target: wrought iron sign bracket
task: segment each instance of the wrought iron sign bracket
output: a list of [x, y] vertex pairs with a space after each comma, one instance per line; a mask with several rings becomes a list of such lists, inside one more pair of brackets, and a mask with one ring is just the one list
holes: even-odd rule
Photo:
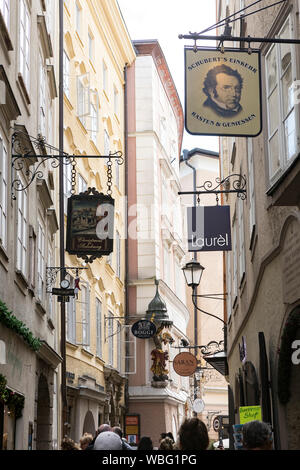
[[[269, 43], [292, 44], [300, 44], [300, 39], [289, 39], [269, 38], [249, 37], [251, 36], [245, 37], [226, 35], [217, 36], [205, 35], [200, 35], [195, 33], [191, 33], [187, 35], [180, 34], [178, 37], [180, 39], [191, 39], [195, 41], [200, 40], [206, 40], [220, 41], [221, 45], [226, 41], [235, 41], [243, 43], [243, 42], [252, 43]], [[199, 47], [194, 46], [194, 50], [197, 51]]]
[[57, 274], [62, 271], [64, 272], [64, 276], [71, 273], [78, 277], [79, 273], [77, 273], [81, 270], [86, 270], [89, 268], [85, 267], [46, 267], [46, 293], [52, 293], [52, 288], [55, 282], [56, 282]]
[[[238, 197], [245, 201], [246, 197], [246, 177], [239, 174], [232, 174], [221, 180], [220, 178], [216, 178], [216, 183], [209, 181], [204, 182], [204, 184], [196, 187], [199, 188], [195, 191], [184, 191], [178, 192], [178, 195], [182, 195], [195, 194], [199, 196], [209, 194], [215, 194], [217, 198], [217, 204], [218, 202], [218, 194], [236, 193]], [[230, 189], [231, 185], [230, 179], [234, 179], [232, 178], [236, 178], [232, 183], [232, 189]], [[217, 189], [223, 187], [226, 189]], [[213, 187], [214, 183], [217, 185]]]
[[[12, 162], [11, 166], [12, 172], [12, 178], [11, 191], [12, 199], [16, 201], [16, 192], [23, 191], [27, 189], [35, 179], [40, 180], [44, 179], [44, 164], [48, 161], [53, 169], [58, 168], [61, 162], [65, 165], [72, 165], [72, 188], [73, 184], [74, 173], [76, 174], [75, 166], [77, 158], [107, 159], [108, 171], [108, 193], [111, 193], [111, 173], [112, 159], [116, 160], [117, 164], [121, 165], [124, 161], [122, 151], [117, 151], [108, 155], [70, 155], [67, 153], [60, 154], [58, 149], [48, 144], [43, 136], [40, 133], [37, 138], [30, 136], [26, 133], [19, 130], [14, 130], [11, 146]], [[16, 174], [20, 175], [23, 173], [24, 179], [18, 178]], [[35, 154], [34, 147], [41, 153]]]

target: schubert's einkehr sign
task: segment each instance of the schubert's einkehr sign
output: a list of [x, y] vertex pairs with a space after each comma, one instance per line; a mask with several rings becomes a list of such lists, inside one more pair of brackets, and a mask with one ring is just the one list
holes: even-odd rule
[[206, 135], [257, 136], [262, 130], [261, 107], [260, 51], [253, 49], [250, 55], [246, 50], [228, 50], [223, 51], [209, 49], [200, 49], [196, 52], [191, 48], [185, 48], [185, 127], [188, 132], [197, 135]]

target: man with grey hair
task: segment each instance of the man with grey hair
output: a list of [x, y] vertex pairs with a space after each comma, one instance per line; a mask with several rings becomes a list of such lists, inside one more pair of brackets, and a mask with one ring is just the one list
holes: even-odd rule
[[243, 445], [245, 450], [272, 450], [273, 439], [272, 432], [270, 425], [264, 422], [256, 420], [257, 421], [252, 421], [244, 424], [242, 429], [243, 435]]

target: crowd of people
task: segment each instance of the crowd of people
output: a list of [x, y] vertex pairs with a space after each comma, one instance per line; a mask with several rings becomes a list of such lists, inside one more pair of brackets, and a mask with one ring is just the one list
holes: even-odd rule
[[[111, 427], [107, 424], [102, 424], [97, 430], [94, 437], [92, 434], [86, 433], [82, 436], [78, 444], [68, 437], [64, 438], [61, 445], [61, 450], [86, 450], [84, 451], [96, 450], [167, 450], [196, 451], [207, 450], [209, 446], [209, 438], [206, 425], [199, 419], [195, 417], [190, 419], [186, 419], [180, 427], [176, 442], [171, 432], [165, 433], [161, 433], [158, 448], [153, 446], [153, 440], [148, 436], [143, 436], [136, 447], [132, 447], [126, 440], [120, 427]], [[273, 446], [272, 431], [270, 426], [266, 423], [259, 421], [253, 421], [243, 425], [243, 449], [248, 450], [272, 450]]]

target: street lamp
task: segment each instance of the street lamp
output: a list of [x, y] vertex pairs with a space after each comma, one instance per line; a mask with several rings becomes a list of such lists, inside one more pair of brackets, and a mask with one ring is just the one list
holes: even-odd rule
[[200, 283], [203, 272], [205, 268], [198, 262], [196, 260], [192, 260], [186, 264], [182, 269], [185, 277], [186, 282], [188, 286], [193, 288], [193, 291]]
[[[197, 310], [218, 320], [222, 322], [224, 326], [224, 351], [218, 351], [214, 354], [210, 353], [206, 354], [204, 352], [205, 360], [223, 375], [228, 375], [227, 352], [227, 325], [225, 321], [221, 318], [203, 310], [198, 307], [197, 302], [197, 298], [200, 297], [215, 298], [213, 299], [223, 300], [219, 296], [224, 294], [197, 295], [196, 290], [200, 282], [204, 268], [198, 261], [192, 260], [185, 265], [182, 269], [183, 270], [186, 282], [189, 287], [192, 287], [192, 301], [194, 306]], [[195, 345], [196, 348], [199, 347]], [[217, 344], [217, 342], [213, 342]]]

